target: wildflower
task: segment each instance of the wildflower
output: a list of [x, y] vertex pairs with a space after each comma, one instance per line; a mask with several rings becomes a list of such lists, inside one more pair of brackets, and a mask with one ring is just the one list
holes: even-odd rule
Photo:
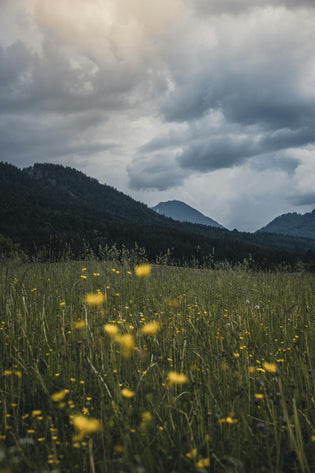
[[198, 468], [202, 468], [211, 466], [210, 465], [210, 459], [208, 458], [203, 458], [199, 460], [196, 465], [197, 467]]
[[234, 418], [229, 416], [229, 417], [226, 418], [226, 423], [233, 424], [237, 423], [237, 419]]
[[114, 452], [117, 453], [122, 453], [124, 451], [124, 447], [121, 445], [115, 445], [114, 448]]
[[142, 328], [142, 333], [146, 335], [153, 335], [157, 334], [160, 329], [160, 323], [156, 321], [152, 321], [152, 322], [145, 324]]
[[219, 419], [218, 421], [220, 425], [221, 424], [224, 423], [233, 424], [237, 423], [237, 419], [233, 418], [235, 417], [229, 416], [228, 417]]
[[277, 365], [274, 363], [264, 362], [263, 364], [263, 368], [268, 372], [273, 373], [277, 373]]
[[135, 348], [135, 344], [134, 337], [130, 334], [126, 334], [122, 335], [119, 335], [115, 337], [115, 341], [121, 345], [122, 349], [122, 354], [127, 358], [129, 358], [132, 354]]
[[265, 424], [260, 422], [258, 424], [257, 422], [256, 428], [257, 426], [257, 430], [262, 431], [265, 429]]
[[256, 393], [254, 396], [255, 399], [259, 400], [263, 399], [264, 395], [260, 393]]
[[196, 458], [197, 454], [197, 450], [196, 448], [190, 451], [191, 452], [186, 453], [186, 457], [190, 459], [192, 459]]
[[79, 441], [83, 439], [83, 438], [101, 430], [101, 422], [98, 420], [94, 418], [89, 418], [83, 415], [79, 414], [71, 417], [72, 422], [77, 432], [77, 435], [72, 439], [75, 441]]
[[86, 304], [92, 306], [97, 306], [101, 305], [105, 302], [106, 298], [104, 294], [100, 292], [96, 293], [90, 293], [86, 294], [85, 299]]
[[126, 388], [122, 389], [121, 392], [122, 396], [128, 399], [130, 399], [134, 397], [135, 396], [135, 392]]
[[148, 411], [146, 411], [142, 413], [142, 421], [145, 422], [150, 422], [152, 419], [152, 414]]
[[67, 389], [63, 389], [62, 391], [56, 392], [51, 395], [51, 399], [55, 402], [59, 402], [63, 400], [69, 392], [69, 390]]
[[85, 320], [80, 320], [74, 323], [74, 327], [77, 329], [81, 329], [85, 328], [87, 324]]
[[152, 266], [149, 264], [142, 264], [144, 265], [139, 265], [135, 267], [135, 274], [139, 277], [144, 277], [149, 276], [152, 270]]
[[117, 326], [113, 324], [105, 324], [103, 328], [106, 333], [112, 337], [114, 337], [118, 334], [119, 330]]
[[188, 377], [184, 374], [177, 373], [174, 371], [172, 371], [168, 373], [168, 381], [170, 386], [174, 384], [183, 384], [188, 382]]

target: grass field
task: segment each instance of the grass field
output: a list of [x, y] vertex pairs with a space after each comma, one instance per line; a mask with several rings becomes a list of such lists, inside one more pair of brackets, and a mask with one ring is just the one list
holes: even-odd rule
[[258, 273], [239, 270], [203, 270], [153, 265], [150, 275], [136, 275], [132, 263], [90, 261], [35, 264], [11, 262], [1, 264], [0, 298], [0, 377], [0, 473], [72, 472], [136, 473], [165, 472], [259, 472], [278, 473], [315, 472], [315, 276], [310, 274]]

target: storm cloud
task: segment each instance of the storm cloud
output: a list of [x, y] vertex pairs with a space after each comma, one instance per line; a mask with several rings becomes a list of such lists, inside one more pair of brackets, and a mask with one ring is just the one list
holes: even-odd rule
[[261, 226], [278, 211], [302, 210], [309, 211], [314, 204], [315, 158], [314, 154], [315, 132], [315, 13], [313, 1], [274, 0], [162, 0], [157, 4], [143, 0], [55, 0], [4, 0], [0, 20], [0, 129], [1, 159], [23, 167], [39, 160], [69, 164], [114, 186], [151, 205], [163, 199], [176, 198], [196, 207], [227, 226], [236, 226], [249, 229]]

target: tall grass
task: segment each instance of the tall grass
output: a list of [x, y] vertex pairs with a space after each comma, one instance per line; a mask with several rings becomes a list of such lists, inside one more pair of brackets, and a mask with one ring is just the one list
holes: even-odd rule
[[[93, 261], [31, 264], [9, 262], [1, 265], [0, 300], [0, 339], [1, 347], [0, 370], [0, 472], [128, 472], [132, 473], [209, 471], [214, 472], [310, 472], [315, 471], [315, 312], [314, 308], [315, 276], [308, 274], [256, 273], [238, 270], [207, 270], [154, 266], [149, 276], [138, 278], [132, 263], [126, 259], [125, 263]], [[88, 293], [96, 294], [97, 290], [107, 299], [100, 305], [89, 305], [85, 298]], [[153, 320], [159, 329], [145, 334], [141, 329]], [[123, 334], [131, 334], [133, 342], [126, 351]], [[104, 325], [114, 326], [119, 336], [104, 330]]]

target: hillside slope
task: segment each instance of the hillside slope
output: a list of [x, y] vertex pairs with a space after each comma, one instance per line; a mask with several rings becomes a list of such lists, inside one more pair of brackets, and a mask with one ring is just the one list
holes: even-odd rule
[[257, 231], [262, 232], [269, 232], [288, 235], [298, 237], [310, 238], [315, 239], [315, 208], [312, 212], [306, 213], [303, 215], [296, 213], [290, 213], [284, 214], [276, 218], [271, 222], [264, 227]]
[[224, 228], [223, 226], [211, 218], [206, 216], [197, 210], [183, 202], [176, 200], [171, 200], [173, 201], [162, 202], [151, 208], [156, 212], [163, 215], [171, 218], [175, 220], [183, 222], [187, 222], [205, 225], [212, 226], [210, 227]]
[[[29, 254], [37, 254], [38, 250], [58, 257], [71, 247], [71, 257], [84, 257], [89, 250], [103, 258], [105, 249], [114, 245], [131, 249], [136, 246], [145, 248], [147, 256], [153, 261], [167, 253], [171, 255], [169, 260], [177, 264], [202, 264], [217, 261], [227, 260], [236, 263], [252, 257], [260, 267], [270, 267], [281, 262], [289, 262], [293, 264], [300, 259], [307, 261], [313, 260], [315, 250], [315, 241], [264, 233], [254, 235], [196, 224], [176, 222], [157, 213], [112, 188], [105, 186], [75, 170], [52, 165], [39, 165], [35, 174], [28, 169], [22, 170], [8, 164], [0, 163], [0, 236], [6, 244], [11, 241], [13, 245], [18, 245]], [[38, 174], [38, 169], [46, 171]]]

